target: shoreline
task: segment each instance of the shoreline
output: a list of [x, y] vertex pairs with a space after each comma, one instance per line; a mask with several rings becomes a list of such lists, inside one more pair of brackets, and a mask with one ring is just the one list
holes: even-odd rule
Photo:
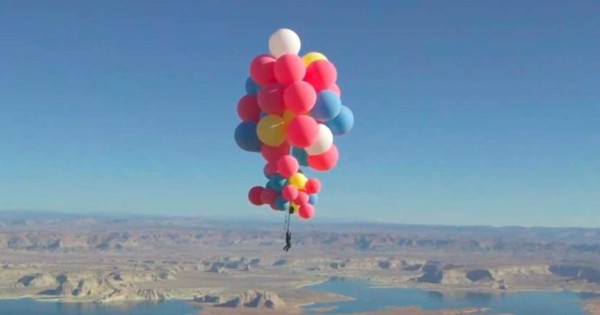
[[[319, 293], [335, 295], [341, 298], [331, 300], [331, 302], [347, 301], [354, 300], [355, 298], [337, 293], [311, 290], [310, 287], [325, 283], [336, 278], [346, 279], [365, 282], [369, 290], [388, 289], [411, 289], [444, 293], [452, 292], [469, 293], [487, 293], [495, 295], [511, 294], [525, 292], [570, 292], [578, 294], [585, 294], [598, 295], [600, 299], [600, 291], [561, 288], [553, 287], [541, 287], [535, 288], [519, 287], [515, 287], [505, 290], [501, 290], [484, 287], [479, 288], [473, 287], [452, 287], [433, 285], [417, 285], [409, 283], [387, 283], [384, 281], [376, 280], [353, 276], [333, 276], [327, 277], [323, 276], [323, 279], [308, 281], [290, 287], [291, 289], [304, 290]], [[0, 295], [0, 300], [10, 300], [29, 299], [41, 302], [74, 303], [92, 303], [109, 305], [115, 303], [158, 303], [166, 301], [186, 301], [193, 302], [193, 295], [180, 294], [166, 297], [162, 300], [127, 299], [110, 301], [102, 301], [91, 299], [64, 298], [49, 296], [38, 296], [30, 294], [24, 295]], [[316, 302], [299, 304], [296, 306], [301, 307], [326, 302]], [[596, 299], [592, 296], [591, 300]]]
[[570, 289], [564, 288], [548, 287], [534, 288], [520, 287], [503, 290], [487, 288], [486, 287], [480, 288], [474, 288], [460, 287], [450, 288], [443, 286], [414, 285], [392, 284], [377, 284], [373, 282], [375, 284], [369, 287], [371, 289], [413, 289], [440, 292], [446, 292], [450, 291], [459, 292], [482, 293], [487, 293], [500, 295], [503, 294], [507, 294], [525, 292], [571, 292], [579, 294], [600, 294], [600, 291], [581, 290], [576, 288]]

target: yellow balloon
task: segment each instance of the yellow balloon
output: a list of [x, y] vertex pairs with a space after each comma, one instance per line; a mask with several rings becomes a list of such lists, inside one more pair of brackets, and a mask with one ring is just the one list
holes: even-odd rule
[[257, 134], [260, 141], [265, 144], [271, 146], [280, 146], [286, 139], [285, 126], [285, 122], [282, 117], [275, 115], [267, 115], [260, 120], [257, 127]]
[[291, 205], [292, 207], [292, 213], [296, 213], [299, 210], [300, 206], [294, 202], [293, 201]]
[[308, 179], [307, 178], [304, 174], [300, 173], [296, 173], [289, 178], [289, 183], [299, 189], [304, 189], [304, 187]]
[[321, 53], [317, 52], [309, 52], [302, 57], [302, 59], [306, 67], [307, 67], [313, 62], [319, 60], [328, 60], [326, 56]]
[[283, 113], [283, 120], [287, 123], [293, 119], [297, 115], [294, 112], [287, 110]]

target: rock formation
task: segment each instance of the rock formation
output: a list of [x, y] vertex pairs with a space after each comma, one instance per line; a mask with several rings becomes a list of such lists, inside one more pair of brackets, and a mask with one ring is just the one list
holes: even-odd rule
[[193, 301], [199, 303], [209, 303], [220, 304], [221, 302], [221, 297], [217, 295], [204, 295], [202, 296], [194, 296]]
[[486, 269], [473, 269], [475, 270], [471, 270], [467, 271], [466, 276], [467, 279], [473, 282], [484, 281], [493, 281], [495, 280], [490, 271]]
[[216, 305], [220, 307], [238, 308], [243, 307], [263, 309], [263, 308], [270, 309], [280, 309], [285, 307], [285, 303], [277, 294], [270, 292], [261, 292], [253, 290], [250, 290], [224, 303]]
[[32, 287], [37, 288], [52, 287], [57, 285], [55, 277], [51, 275], [42, 273], [38, 273], [30, 275], [26, 275], [20, 278], [15, 285], [17, 287]]
[[553, 274], [563, 277], [567, 277], [571, 280], [583, 280], [587, 282], [592, 283], [600, 284], [600, 270], [591, 267], [571, 265], [553, 265], [549, 267], [549, 271]]

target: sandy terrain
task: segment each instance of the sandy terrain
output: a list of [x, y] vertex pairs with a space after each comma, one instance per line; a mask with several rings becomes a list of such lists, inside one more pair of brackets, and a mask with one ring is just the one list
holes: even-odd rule
[[[30, 297], [66, 301], [92, 301], [106, 303], [122, 301], [175, 299], [191, 300], [195, 297], [214, 296], [225, 302], [248, 290], [275, 292], [286, 304], [272, 310], [261, 308], [260, 314], [300, 314], [299, 306], [321, 301], [333, 301], [347, 298], [331, 294], [322, 294], [302, 288], [307, 285], [336, 277], [369, 279], [379, 286], [412, 287], [441, 291], [447, 294], [463, 291], [501, 292], [538, 289], [600, 292], [600, 230], [589, 229], [557, 230], [458, 228], [396, 226], [299, 226], [294, 235], [292, 251], [283, 254], [282, 232], [278, 224], [231, 223], [207, 222], [196, 219], [127, 219], [119, 220], [96, 218], [7, 219], [0, 216], [0, 297]], [[408, 309], [377, 313], [384, 314], [454, 314]], [[209, 306], [215, 303], [204, 303], [206, 314], [224, 314], [231, 309]], [[596, 302], [587, 304], [589, 309], [598, 312]], [[244, 307], [244, 312], [252, 313], [255, 309]]]
[[585, 310], [589, 312], [590, 314], [591, 315], [600, 315], [600, 299], [596, 299], [588, 301], [584, 304], [585, 306]]

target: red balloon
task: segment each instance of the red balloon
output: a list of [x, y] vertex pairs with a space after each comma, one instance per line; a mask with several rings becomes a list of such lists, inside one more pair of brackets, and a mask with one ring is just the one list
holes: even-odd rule
[[330, 61], [326, 60], [318, 60], [313, 62], [308, 66], [304, 80], [309, 83], [313, 86], [317, 93], [324, 89], [328, 89], [336, 83], [337, 77], [337, 71], [334, 65]]
[[311, 145], [316, 141], [319, 135], [319, 129], [317, 121], [313, 118], [307, 115], [298, 115], [290, 121], [287, 127], [288, 137], [290, 144], [296, 147], [303, 148], [309, 147]]
[[277, 164], [273, 162], [269, 162], [265, 165], [264, 170], [264, 172], [265, 176], [271, 176], [276, 174], [277, 172]]
[[337, 164], [339, 157], [338, 148], [333, 144], [330, 149], [324, 153], [319, 155], [308, 155], [308, 163], [310, 167], [318, 171], [326, 171], [331, 169]]
[[296, 158], [290, 155], [285, 155], [278, 160], [277, 164], [277, 168], [280, 175], [286, 178], [288, 178], [297, 173], [299, 168], [299, 163]]
[[262, 199], [262, 194], [264, 190], [264, 187], [259, 186], [255, 186], [250, 189], [248, 195], [249, 201], [254, 205], [260, 206], [260, 205], [264, 204], [264, 203]]
[[237, 110], [238, 114], [242, 121], [246, 121], [257, 122], [260, 120], [260, 114], [261, 110], [258, 104], [256, 95], [245, 95], [239, 100]]
[[250, 66], [250, 74], [252, 79], [257, 83], [261, 85], [272, 83], [276, 82], [274, 71], [274, 67], [276, 60], [273, 56], [264, 54], [258, 56], [253, 59]]
[[305, 192], [301, 191], [299, 191], [298, 196], [294, 201], [295, 202], [302, 207], [304, 205], [308, 204], [309, 199], [309, 195]]
[[278, 58], [274, 66], [274, 73], [275, 77], [280, 84], [287, 86], [295, 82], [300, 81], [303, 79], [306, 73], [306, 68], [302, 59], [302, 58], [297, 55], [293, 54], [287, 54]]
[[288, 201], [293, 201], [296, 199], [297, 199], [299, 192], [297, 188], [295, 186], [291, 185], [287, 185], [283, 187], [282, 192], [282, 196]]
[[311, 178], [310, 180], [309, 178], [305, 184], [304, 190], [309, 194], [313, 194], [318, 193], [321, 189], [321, 182], [319, 179], [315, 178]]
[[330, 88], [329, 86], [329, 90], [333, 91], [336, 95], [341, 96], [341, 91], [340, 87], [336, 84], [333, 84]]
[[313, 205], [307, 203], [307, 204], [302, 205], [299, 209], [298, 213], [301, 218], [306, 220], [310, 219], [314, 216], [315, 210]]
[[264, 189], [261, 194], [261, 199], [264, 204], [271, 204], [275, 201], [277, 197], [277, 193], [273, 190], [269, 189]]
[[266, 145], [262, 145], [261, 150], [261, 154], [267, 162], [272, 162], [276, 165], [277, 161], [282, 157], [286, 155], [290, 154], [290, 149], [291, 149], [290, 145], [286, 142], [285, 142], [278, 147], [274, 147]]
[[272, 210], [276, 210], [277, 211], [279, 210], [276, 205], [275, 202], [273, 202], [269, 204]]
[[314, 107], [317, 97], [315, 89], [308, 83], [303, 81], [299, 81], [292, 84], [286, 88], [283, 96], [285, 106], [291, 111], [297, 114], [304, 114], [310, 111]]
[[259, 90], [257, 99], [258, 105], [263, 111], [269, 114], [276, 115], [281, 115], [285, 111], [284, 98], [283, 100], [284, 88], [282, 85], [275, 83], [271, 84], [268, 84], [264, 86]]

